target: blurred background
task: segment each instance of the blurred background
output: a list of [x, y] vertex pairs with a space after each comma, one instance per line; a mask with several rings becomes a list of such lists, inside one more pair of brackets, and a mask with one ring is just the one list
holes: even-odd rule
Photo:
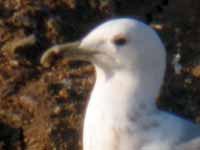
[[162, 109], [188, 119], [196, 123], [200, 123], [200, 18], [200, 0], [90, 0], [0, 0], [0, 150], [82, 150], [82, 128], [84, 115], [87, 103], [87, 98], [90, 91], [95, 80], [94, 69], [92, 65], [87, 62], [68, 60], [57, 57], [49, 68], [45, 68], [40, 65], [39, 60], [43, 52], [53, 45], [80, 39], [99, 23], [112, 18], [121, 17], [134, 17], [148, 24], [157, 31], [165, 45], [168, 57], [168, 65], [164, 84], [157, 102], [158, 106]]

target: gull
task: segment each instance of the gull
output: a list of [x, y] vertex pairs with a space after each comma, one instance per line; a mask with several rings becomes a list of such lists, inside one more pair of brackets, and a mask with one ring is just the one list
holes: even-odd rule
[[49, 67], [54, 55], [61, 55], [69, 58], [73, 57], [77, 59], [89, 61], [94, 65], [96, 72], [96, 81], [90, 95], [85, 117], [83, 131], [83, 150], [200, 150], [200, 126], [170, 113], [168, 113], [157, 108], [155, 100], [159, 94], [160, 89], [162, 85], [166, 66], [166, 55], [165, 48], [157, 33], [149, 26], [142, 22], [132, 18], [120, 18], [109, 20], [95, 28], [85, 37], [78, 42], [68, 43], [54, 46], [49, 49], [42, 55], [41, 60], [42, 65]]

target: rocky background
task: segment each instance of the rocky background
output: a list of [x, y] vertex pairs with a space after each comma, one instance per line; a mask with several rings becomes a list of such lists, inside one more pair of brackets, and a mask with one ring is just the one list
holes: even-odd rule
[[157, 101], [160, 108], [187, 118], [197, 123], [200, 122], [200, 19], [200, 0], [153, 0], [110, 0], [5, 0], [0, 0], [0, 150], [82, 150], [82, 130], [83, 118], [87, 102], [87, 97], [95, 80], [94, 69], [88, 62], [74, 61], [63, 59], [56, 59], [50, 68], [45, 68], [40, 65], [39, 60], [43, 52], [48, 48], [54, 45], [79, 39], [83, 37], [86, 33], [98, 24], [108, 19], [123, 16], [128, 16], [137, 18], [147, 23], [157, 30], [166, 46], [168, 55], [168, 68], [166, 74], [165, 82], [159, 98]]

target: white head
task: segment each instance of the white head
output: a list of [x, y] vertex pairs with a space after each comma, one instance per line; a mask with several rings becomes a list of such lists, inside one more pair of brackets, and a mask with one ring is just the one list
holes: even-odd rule
[[[105, 74], [113, 74], [121, 72], [131, 72], [131, 76], [136, 80], [140, 82], [139, 85], [143, 86], [142, 89], [150, 92], [154, 95], [158, 94], [158, 91], [161, 85], [163, 79], [166, 63], [166, 56], [164, 47], [160, 39], [154, 30], [147, 25], [141, 22], [134, 19], [128, 18], [123, 18], [119, 19], [113, 19], [102, 24], [91, 31], [87, 36], [82, 39], [80, 43], [65, 44], [57, 47], [52, 48], [44, 54], [41, 61], [44, 65], [48, 59], [51, 52], [58, 53], [56, 52], [64, 51], [67, 57], [74, 55], [80, 59], [91, 61], [96, 67], [96, 69], [102, 69]], [[98, 80], [98, 73], [97, 78]]]
[[81, 43], [80, 48], [86, 49], [90, 49], [92, 51], [97, 51], [98, 53], [92, 57], [89, 58], [95, 65], [108, 68], [109, 70], [122, 69], [131, 69], [139, 71], [145, 70], [149, 72], [149, 68], [152, 71], [164, 72], [166, 60], [166, 56], [165, 51], [163, 45], [155, 31], [148, 26], [143, 23], [136, 20], [127, 18], [121, 19], [116, 19], [108, 21], [97, 27], [93, 30], [83, 39]]

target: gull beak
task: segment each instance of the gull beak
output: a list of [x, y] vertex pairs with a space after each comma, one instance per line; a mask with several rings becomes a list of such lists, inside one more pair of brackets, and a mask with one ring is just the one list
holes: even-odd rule
[[94, 50], [82, 48], [80, 46], [81, 41], [80, 43], [79, 41], [77, 42], [68, 43], [64, 44], [56, 45], [50, 48], [45, 51], [40, 60], [40, 63], [45, 67], [49, 67], [52, 62], [54, 57], [59, 55], [60, 56], [65, 57], [74, 58], [74, 57], [81, 60], [85, 60], [87, 61], [91, 60], [94, 55], [100, 53], [96, 50]]

